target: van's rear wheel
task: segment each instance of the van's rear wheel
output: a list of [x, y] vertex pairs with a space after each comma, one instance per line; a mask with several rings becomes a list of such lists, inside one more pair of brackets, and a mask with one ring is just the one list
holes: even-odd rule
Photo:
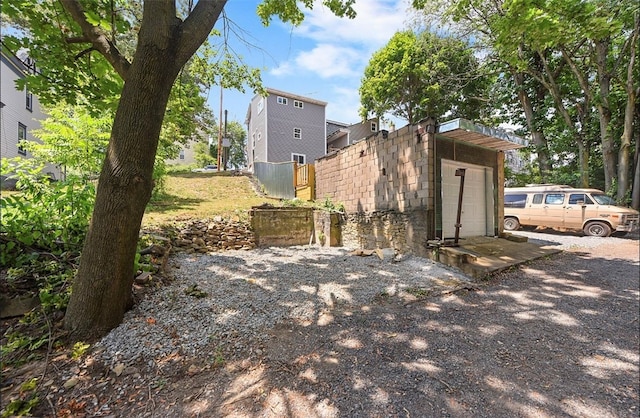
[[600, 222], [596, 221], [597, 222], [591, 222], [586, 225], [583, 229], [584, 234], [590, 236], [604, 237], [608, 237], [611, 233], [611, 229], [608, 224], [604, 222]]
[[517, 218], [512, 217], [508, 217], [504, 219], [504, 229], [509, 231], [513, 231], [518, 229], [520, 228], [520, 224]]

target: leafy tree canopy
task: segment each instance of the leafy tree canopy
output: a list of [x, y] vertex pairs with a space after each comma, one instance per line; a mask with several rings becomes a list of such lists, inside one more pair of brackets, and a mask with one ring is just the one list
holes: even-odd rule
[[414, 123], [427, 116], [440, 117], [446, 114], [475, 118], [482, 106], [479, 98], [485, 88], [485, 80], [479, 73], [479, 64], [472, 51], [464, 42], [451, 38], [441, 37], [427, 31], [416, 34], [412, 30], [395, 33], [387, 45], [374, 54], [365, 70], [360, 89], [361, 103], [361, 117], [365, 119], [372, 114], [382, 118], [386, 112]]

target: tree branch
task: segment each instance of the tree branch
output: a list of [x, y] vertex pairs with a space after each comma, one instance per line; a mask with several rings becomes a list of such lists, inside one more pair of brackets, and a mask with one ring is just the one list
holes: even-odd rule
[[90, 24], [86, 19], [84, 10], [78, 0], [62, 0], [61, 3], [74, 20], [81, 28], [83, 34], [98, 52], [102, 54], [113, 67], [120, 76], [125, 80], [130, 65], [129, 61], [125, 58], [115, 46], [99, 28]]
[[212, 29], [223, 10], [227, 0], [200, 0], [181, 26], [181, 34], [177, 50], [178, 58], [177, 62], [182, 62], [182, 66], [197, 50], [209, 35]]
[[65, 38], [65, 42], [69, 44], [80, 43], [89, 43], [90, 41], [90, 39], [89, 38], [85, 36], [80, 36], [82, 37], [73, 37]]
[[96, 50], [95, 47], [91, 47], [89, 48], [88, 48], [75, 55], [74, 59], [76, 59], [76, 60], [91, 52]]

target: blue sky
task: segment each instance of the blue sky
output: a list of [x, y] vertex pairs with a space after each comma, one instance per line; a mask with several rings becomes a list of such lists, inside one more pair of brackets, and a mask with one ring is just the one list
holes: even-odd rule
[[[240, 35], [245, 42], [231, 33], [230, 43], [237, 54], [241, 55], [247, 64], [261, 69], [264, 86], [281, 90], [327, 102], [327, 119], [348, 123], [358, 123], [359, 96], [358, 91], [364, 70], [372, 54], [386, 44], [396, 31], [404, 29], [409, 19], [407, 2], [403, 0], [359, 0], [354, 4], [358, 15], [354, 20], [337, 18], [318, 1], [312, 11], [305, 10], [305, 21], [298, 27], [283, 23], [275, 17], [269, 27], [263, 27], [255, 11], [259, 0], [230, 0], [225, 7], [226, 16], [243, 31]], [[245, 94], [232, 90], [225, 90], [223, 94], [223, 109], [228, 110], [228, 121], [237, 121], [244, 125], [247, 108], [254, 93], [248, 89]], [[218, 119], [219, 113], [220, 89], [215, 85], [209, 93], [208, 102]], [[404, 126], [406, 122], [395, 122], [398, 127]], [[222, 29], [219, 21], [215, 28]]]

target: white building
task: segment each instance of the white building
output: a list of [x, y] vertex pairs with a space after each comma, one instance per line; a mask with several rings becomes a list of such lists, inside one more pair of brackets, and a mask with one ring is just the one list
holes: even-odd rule
[[[3, 47], [1, 51], [0, 62], [0, 149], [2, 158], [24, 157], [29, 158], [29, 152], [19, 146], [19, 140], [37, 140], [32, 136], [33, 131], [41, 128], [40, 121], [48, 117], [42, 111], [37, 97], [29, 92], [26, 88], [18, 90], [16, 86], [16, 81], [25, 77], [28, 73], [36, 71], [35, 63], [25, 55], [18, 57], [8, 51]], [[51, 164], [45, 167], [44, 172], [56, 179], [61, 179], [61, 169]]]

